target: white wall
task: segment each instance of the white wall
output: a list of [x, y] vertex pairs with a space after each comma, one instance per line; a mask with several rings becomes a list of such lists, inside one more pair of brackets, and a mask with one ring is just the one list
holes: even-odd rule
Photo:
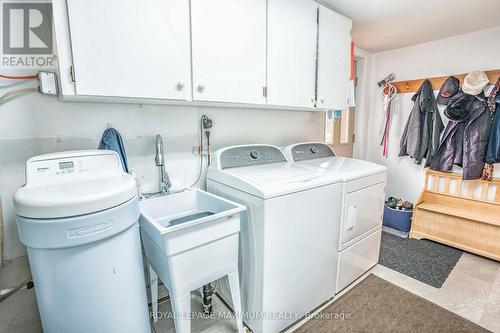
[[[323, 129], [321, 114], [310, 112], [250, 109], [139, 105], [123, 104], [71, 103], [58, 102], [57, 99], [33, 93], [10, 101], [0, 106], [0, 196], [3, 206], [4, 228], [4, 257], [8, 259], [25, 254], [25, 248], [19, 241], [13, 212], [12, 195], [24, 182], [24, 164], [27, 158], [40, 154], [63, 150], [96, 148], [108, 120], [124, 137], [130, 165], [140, 178], [145, 191], [154, 190], [157, 185], [157, 170], [154, 163], [155, 145], [154, 138], [157, 133], [163, 134], [165, 143], [167, 168], [173, 180], [175, 187], [189, 186], [195, 180], [199, 163], [198, 157], [192, 154], [192, 147], [198, 143], [199, 117], [206, 113], [214, 122], [211, 138], [212, 147], [216, 149], [227, 145], [251, 143], [270, 143], [278, 145], [285, 145], [299, 141], [316, 141], [322, 139]], [[0, 87], [0, 94], [7, 89]]]
[[389, 153], [387, 160], [382, 156], [379, 144], [380, 140], [379, 129], [383, 114], [383, 104], [380, 97], [381, 92], [375, 83], [390, 73], [395, 73], [397, 81], [465, 73], [475, 70], [487, 70], [500, 68], [500, 26], [495, 28], [398, 49], [378, 53], [370, 55], [371, 69], [370, 116], [366, 125], [368, 138], [367, 143], [367, 159], [388, 166], [388, 180], [387, 195], [400, 197], [414, 202], [422, 190], [424, 173], [423, 167], [415, 164], [413, 160], [407, 157], [398, 158], [399, 144], [402, 133], [413, 104], [411, 100], [412, 93], [398, 94], [392, 103], [392, 119], [390, 128]]

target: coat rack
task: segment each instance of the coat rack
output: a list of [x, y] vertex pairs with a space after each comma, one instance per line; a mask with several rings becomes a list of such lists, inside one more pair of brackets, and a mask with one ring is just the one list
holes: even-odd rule
[[[397, 93], [405, 93], [416, 92], [425, 80], [426, 79], [416, 79], [418, 80], [396, 81], [390, 83], [397, 88]], [[439, 90], [444, 82], [450, 75], [446, 76], [428, 78], [431, 83], [434, 90]], [[490, 84], [495, 84], [500, 76], [500, 69], [496, 70], [485, 71], [485, 72], [489, 79]], [[459, 79], [461, 84], [463, 83], [464, 77], [468, 74], [466, 73], [452, 75]]]

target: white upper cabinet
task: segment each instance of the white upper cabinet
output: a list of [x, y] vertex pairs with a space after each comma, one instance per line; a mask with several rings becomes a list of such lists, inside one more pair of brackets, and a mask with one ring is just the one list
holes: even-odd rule
[[316, 43], [317, 35], [317, 10], [318, 6], [315, 2], [307, 0], [268, 0], [268, 29], [267, 60], [267, 81], [268, 93], [267, 104], [310, 108], [315, 106]]
[[57, 0], [52, 0], [54, 11], [54, 23], [59, 61], [61, 90], [66, 100], [107, 100], [129, 102], [175, 103], [195, 101], [199, 104], [215, 102], [248, 105], [266, 105], [270, 108], [319, 109], [344, 109], [347, 103], [350, 62], [351, 21], [312, 0]]
[[266, 100], [262, 90], [266, 84], [266, 0], [191, 0], [192, 38], [193, 99], [201, 101], [229, 102], [244, 103], [265, 104]]
[[342, 110], [347, 107], [348, 91], [348, 83], [350, 76], [350, 58], [351, 30], [352, 24], [351, 20], [321, 5], [319, 11], [318, 75], [317, 108]]
[[68, 0], [67, 4], [72, 56], [75, 78], [76, 95], [109, 96], [140, 98], [185, 100], [190, 98], [190, 55], [189, 20], [189, 0], [140, 0]]

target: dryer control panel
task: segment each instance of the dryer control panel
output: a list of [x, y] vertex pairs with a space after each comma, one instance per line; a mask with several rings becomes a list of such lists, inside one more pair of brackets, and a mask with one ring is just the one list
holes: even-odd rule
[[299, 144], [292, 147], [291, 152], [293, 159], [295, 162], [308, 160], [322, 158], [334, 157], [336, 156], [332, 149], [328, 145], [320, 143], [305, 143], [303, 144]]
[[281, 150], [276, 147], [267, 145], [249, 145], [247, 146], [238, 146], [224, 149], [220, 155], [220, 163], [221, 169], [231, 168], [236, 167], [251, 166], [270, 163], [286, 162], [286, 159]]

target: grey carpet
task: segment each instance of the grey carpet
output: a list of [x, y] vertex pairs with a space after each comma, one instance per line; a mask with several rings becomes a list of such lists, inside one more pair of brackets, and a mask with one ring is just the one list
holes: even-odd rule
[[411, 293], [376, 276], [371, 274], [329, 306], [318, 314], [314, 316], [295, 331], [302, 333], [336, 333], [343, 332], [347, 333], [362, 332], [416, 332], [423, 333], [454, 332], [481, 333], [489, 331], [429, 301]]
[[383, 232], [381, 246], [379, 263], [394, 270], [437, 288], [441, 287], [450, 273], [453, 269], [463, 253], [462, 251], [445, 245], [426, 240], [420, 240], [403, 238]]

